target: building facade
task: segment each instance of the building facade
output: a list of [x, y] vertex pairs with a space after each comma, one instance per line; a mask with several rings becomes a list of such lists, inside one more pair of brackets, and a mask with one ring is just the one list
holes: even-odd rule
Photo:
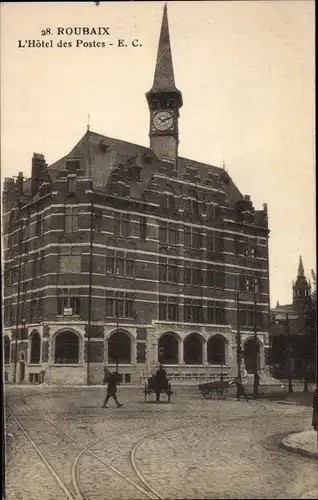
[[264, 352], [268, 345], [270, 308], [269, 303], [268, 230], [267, 205], [256, 211], [249, 196], [243, 196], [225, 169], [180, 157], [178, 153], [179, 137], [178, 127], [179, 111], [183, 104], [181, 92], [175, 86], [166, 6], [162, 22], [153, 86], [146, 96], [150, 115], [149, 148], [110, 138], [88, 130], [68, 155], [48, 167], [43, 154], [33, 154], [31, 179], [24, 180], [22, 172], [18, 177], [5, 180], [3, 196], [4, 260], [4, 345], [5, 377], [10, 382], [101, 383], [104, 365], [113, 370], [117, 363], [125, 383], [144, 381], [161, 361], [174, 379], [202, 379], [217, 375], [234, 376], [237, 370], [238, 343], [242, 348], [246, 365], [251, 366], [256, 353], [254, 340], [257, 335], [258, 370], [264, 370]]

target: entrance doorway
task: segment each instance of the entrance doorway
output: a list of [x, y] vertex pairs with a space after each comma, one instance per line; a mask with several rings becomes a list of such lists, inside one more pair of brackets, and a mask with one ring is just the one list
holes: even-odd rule
[[[256, 367], [255, 366], [255, 361], [257, 364], [257, 371], [261, 370], [260, 369], [260, 345], [259, 341], [254, 339], [255, 338], [250, 338], [245, 342], [244, 347], [244, 358], [245, 366], [247, 373], [254, 373]], [[255, 343], [256, 341], [256, 345], [255, 347]]]
[[20, 361], [19, 366], [19, 381], [20, 383], [24, 382], [25, 376], [25, 363], [24, 361]]

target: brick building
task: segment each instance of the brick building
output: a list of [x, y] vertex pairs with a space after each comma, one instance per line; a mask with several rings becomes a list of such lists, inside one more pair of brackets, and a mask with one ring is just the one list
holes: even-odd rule
[[[264, 351], [268, 344], [269, 306], [268, 233], [267, 205], [256, 211], [249, 196], [243, 196], [225, 169], [178, 156], [179, 135], [178, 130], [179, 110], [182, 106], [182, 93], [175, 87], [166, 6], [162, 22], [153, 87], [146, 94], [150, 115], [150, 148], [107, 137], [88, 130], [69, 154], [48, 167], [42, 154], [33, 154], [31, 179], [23, 180], [23, 174], [5, 180], [3, 196], [4, 256], [4, 347], [6, 380], [35, 382], [43, 380], [53, 383], [101, 383], [104, 365], [111, 369], [118, 363], [125, 382], [137, 382], [150, 374], [161, 361], [174, 378], [189, 379], [209, 378], [221, 372], [226, 376], [236, 374], [237, 326], [239, 317], [242, 346], [247, 366], [255, 354], [253, 335], [257, 329], [258, 361], [260, 370], [264, 369]], [[240, 308], [237, 312], [237, 286]]]

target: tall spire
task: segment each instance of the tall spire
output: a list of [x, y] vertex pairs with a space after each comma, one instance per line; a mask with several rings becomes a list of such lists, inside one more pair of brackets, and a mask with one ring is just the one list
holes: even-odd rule
[[304, 276], [304, 269], [301, 255], [300, 257], [298, 271], [298, 276]]
[[164, 8], [157, 56], [154, 79], [153, 86], [151, 90], [155, 92], [160, 91], [174, 91], [176, 90], [174, 78], [173, 66], [168, 21], [167, 8], [167, 4], [165, 4]]

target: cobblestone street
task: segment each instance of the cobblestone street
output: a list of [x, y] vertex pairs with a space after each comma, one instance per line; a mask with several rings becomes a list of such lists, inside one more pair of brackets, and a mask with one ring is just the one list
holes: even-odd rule
[[101, 409], [105, 388], [60, 388], [37, 387], [21, 388], [7, 387], [5, 397], [6, 406], [6, 500], [62, 500], [66, 498], [84, 498], [92, 500], [159, 499], [210, 499], [299, 498], [317, 490], [317, 461], [290, 452], [280, 447], [280, 441], [287, 434], [311, 428], [311, 408], [298, 405], [282, 405], [276, 402], [263, 400], [244, 402], [229, 398], [225, 400], [204, 400], [195, 387], [176, 387], [170, 404], [166, 403], [164, 395], [161, 403], [144, 403], [142, 389], [121, 387], [118, 398], [126, 405], [122, 408]]

